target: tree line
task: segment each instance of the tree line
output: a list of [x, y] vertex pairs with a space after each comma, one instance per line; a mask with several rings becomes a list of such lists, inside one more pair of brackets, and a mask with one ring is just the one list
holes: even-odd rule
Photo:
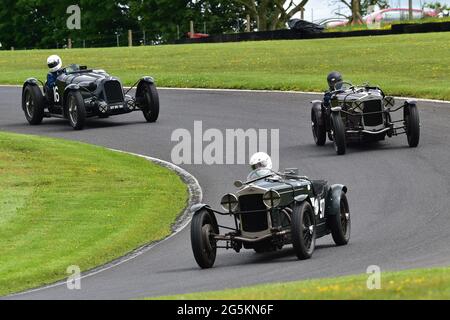
[[[258, 30], [262, 31], [286, 28], [287, 22], [302, 11], [307, 3], [324, 0], [77, 0], [2, 0], [0, 11], [0, 42], [3, 49], [18, 48], [49, 48], [62, 47], [67, 44], [69, 38], [78, 46], [109, 46], [127, 43], [127, 33], [130, 29], [135, 33], [134, 42], [146, 44], [168, 43], [184, 36], [190, 29], [190, 21], [195, 21], [195, 31], [216, 34]], [[386, 6], [387, 2], [383, 0], [327, 0], [331, 2], [340, 2], [349, 7], [353, 17], [353, 21], [358, 22], [369, 6], [376, 4]], [[67, 26], [68, 14], [66, 9], [75, 3], [81, 8], [81, 30], [70, 30]]]

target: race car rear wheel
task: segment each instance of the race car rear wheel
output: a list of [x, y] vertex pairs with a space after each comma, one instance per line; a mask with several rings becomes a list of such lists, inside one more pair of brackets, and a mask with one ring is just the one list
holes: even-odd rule
[[299, 205], [296, 205], [293, 211], [292, 217], [291, 228], [291, 232], [293, 247], [298, 259], [303, 260], [310, 259], [315, 249], [316, 236], [316, 232], [314, 212], [310, 204], [306, 201]]
[[158, 91], [155, 85], [147, 82], [143, 82], [139, 85], [138, 92], [138, 98], [140, 102], [140, 106], [143, 112], [145, 118], [147, 122], [152, 123], [156, 122], [159, 117], [160, 108]]
[[312, 130], [315, 143], [319, 146], [324, 146], [326, 142], [326, 130], [323, 124], [320, 113], [319, 112], [315, 107], [313, 107], [311, 116], [312, 120]]
[[197, 263], [203, 269], [212, 268], [216, 260], [217, 248], [216, 241], [210, 235], [219, 233], [218, 227], [215, 219], [208, 210], [202, 210], [194, 215], [191, 224], [191, 243], [194, 256]]
[[346, 145], [345, 128], [341, 115], [338, 113], [332, 113], [331, 118], [331, 134], [333, 137], [333, 141], [336, 152], [339, 155], [344, 155], [346, 152]]
[[44, 98], [42, 93], [40, 89], [37, 85], [33, 85], [27, 84], [23, 90], [22, 103], [22, 107], [26, 118], [28, 122], [32, 125], [37, 125], [41, 124], [44, 117]]
[[415, 148], [419, 145], [420, 137], [420, 122], [419, 113], [416, 104], [409, 104], [405, 109], [405, 124], [408, 142], [408, 143], [411, 148]]
[[81, 130], [84, 128], [86, 120], [86, 112], [83, 97], [79, 91], [72, 91], [68, 93], [67, 100], [67, 115], [70, 123], [72, 127], [76, 130]]
[[339, 212], [333, 215], [329, 215], [327, 218], [328, 225], [331, 231], [334, 242], [339, 246], [347, 245], [350, 239], [351, 229], [351, 217], [347, 198], [345, 192], [342, 192], [341, 196]]

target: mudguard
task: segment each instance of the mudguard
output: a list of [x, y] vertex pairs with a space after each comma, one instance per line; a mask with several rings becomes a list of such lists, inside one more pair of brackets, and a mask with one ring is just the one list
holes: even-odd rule
[[191, 207], [190, 211], [191, 211], [192, 216], [194, 216], [198, 214], [203, 210], [207, 210], [210, 214], [213, 221], [213, 222], [217, 228], [216, 232], [219, 233], [217, 219], [214, 213], [209, 205], [200, 203], [201, 204], [197, 204]]
[[77, 84], [70, 84], [64, 89], [63, 98], [61, 102], [60, 103], [62, 107], [63, 105], [63, 116], [67, 118], [68, 117], [66, 108], [65, 107], [67, 106], [65, 106], [68, 93], [71, 91], [79, 90], [80, 88], [81, 87]]
[[24, 90], [27, 85], [36, 86], [40, 87], [39, 86], [39, 81], [37, 79], [33, 78], [28, 78], [24, 83], [22, 89], [22, 95], [24, 91]]
[[409, 114], [410, 106], [416, 106], [417, 108], [417, 101], [413, 100], [407, 100], [404, 105], [403, 111], [404, 119], [406, 119], [406, 118]]
[[201, 203], [199, 204], [193, 205], [190, 210], [192, 212], [190, 213], [194, 215], [196, 214], [202, 210], [205, 209], [209, 211], [211, 210], [210, 206], [206, 204]]
[[33, 78], [27, 78], [29, 79], [25, 80], [23, 87], [25, 87], [27, 85], [37, 85], [37, 86], [39, 85], [39, 81], [37, 79]]
[[79, 90], [80, 88], [81, 87], [77, 84], [69, 84], [64, 90], [64, 95], [66, 95], [69, 91], [74, 90]]
[[149, 76], [147, 76], [143, 77], [140, 81], [141, 82], [146, 82], [151, 84], [155, 84], [155, 82], [154, 78], [153, 78]]
[[342, 192], [347, 193], [348, 190], [346, 186], [342, 185], [332, 185], [329, 190], [327, 196], [326, 200], [326, 204], [325, 215], [327, 216], [340, 214], [340, 210], [341, 196]]
[[324, 125], [324, 119], [322, 111], [322, 101], [316, 100], [314, 101], [312, 101], [313, 106], [312, 107], [312, 113], [316, 111], [319, 116], [319, 119], [320, 125]]
[[145, 83], [151, 84], [154, 85], [155, 83], [154, 79], [151, 77], [146, 76], [146, 77], [141, 78], [138, 83], [136, 90], [136, 96], [137, 98], [142, 96], [142, 84]]
[[296, 196], [294, 199], [295, 202], [299, 204], [307, 200], [309, 200], [309, 195], [305, 194], [301, 194], [303, 195]]

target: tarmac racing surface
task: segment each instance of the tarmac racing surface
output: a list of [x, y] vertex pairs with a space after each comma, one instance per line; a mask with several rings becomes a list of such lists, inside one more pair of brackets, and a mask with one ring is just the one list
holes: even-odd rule
[[[138, 112], [102, 120], [89, 120], [84, 131], [74, 132], [66, 120], [45, 119], [41, 126], [29, 126], [20, 107], [21, 88], [1, 87], [0, 92], [0, 130], [74, 140], [158, 158], [171, 162], [171, 153], [177, 142], [171, 142], [172, 133], [179, 128], [194, 132], [194, 121], [202, 121], [203, 131], [213, 128], [225, 133], [225, 129], [279, 129], [280, 153], [280, 168], [298, 167], [301, 174], [314, 179], [323, 179], [332, 184], [338, 183], [347, 185], [350, 208], [352, 215], [352, 236], [349, 246], [336, 248], [330, 235], [319, 240], [313, 259], [299, 262], [290, 246], [274, 253], [260, 254], [245, 250], [238, 254], [233, 251], [219, 250], [215, 268], [202, 271], [196, 264], [191, 249], [189, 227], [141, 255], [124, 263], [82, 279], [81, 290], [68, 290], [64, 284], [10, 297], [12, 299], [130, 299], [234, 288], [263, 283], [281, 282], [365, 273], [369, 266], [376, 265], [384, 271], [450, 265], [450, 120], [450, 105], [433, 102], [418, 102], [422, 126], [421, 143], [417, 149], [409, 149], [405, 135], [374, 144], [350, 146], [346, 156], [337, 156], [330, 143], [323, 147], [317, 147], [312, 139], [309, 101], [317, 99], [318, 95], [286, 93], [178, 90], [160, 90], [161, 108], [160, 118], [156, 124], [147, 124], [142, 114]], [[246, 178], [250, 168], [244, 165], [199, 165], [181, 165], [199, 180], [204, 192], [204, 201], [216, 208], [223, 194], [235, 191], [232, 181]], [[232, 225], [232, 218], [220, 217], [219, 224]]]

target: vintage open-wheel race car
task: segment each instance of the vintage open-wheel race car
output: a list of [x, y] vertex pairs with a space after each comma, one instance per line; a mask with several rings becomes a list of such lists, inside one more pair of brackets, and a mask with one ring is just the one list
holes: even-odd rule
[[[324, 181], [312, 181], [305, 177], [298, 176], [298, 169], [289, 169], [283, 174], [264, 169], [252, 173], [247, 182], [236, 181], [235, 185], [238, 189], [237, 193], [224, 195], [220, 203], [225, 212], [216, 211], [206, 204], [199, 204], [192, 207], [193, 219], [191, 225], [191, 241], [193, 253], [196, 261], [201, 268], [212, 268], [215, 262], [218, 248], [231, 249], [239, 253], [243, 248], [252, 249], [258, 253], [269, 252], [282, 249], [286, 245], [292, 244], [298, 258], [302, 260], [311, 258], [315, 249], [316, 239], [331, 234], [336, 244], [340, 246], [345, 245], [349, 242], [351, 229], [351, 219], [349, 206], [347, 198], [347, 187], [342, 185], [330, 185]], [[219, 225], [216, 215], [231, 216], [234, 221], [234, 227]], [[222, 228], [227, 233], [220, 233]]]
[[[80, 130], [84, 128], [87, 119], [92, 117], [107, 118], [111, 116], [126, 114], [136, 111], [142, 111], [146, 120], [151, 123], [157, 121], [160, 111], [159, 98], [153, 77], [143, 77], [130, 89], [125, 92], [120, 80], [107, 74], [104, 70], [93, 70], [83, 66], [71, 65], [61, 70], [57, 78], [55, 86], [50, 90], [39, 80], [32, 78], [26, 80], [23, 86], [22, 97], [22, 108], [28, 122], [32, 125], [42, 124], [43, 119], [52, 117], [68, 119], [72, 127], [76, 130]], [[136, 86], [136, 93], [134, 97], [128, 94]], [[43, 89], [39, 88], [39, 83], [43, 85]]]
[[[329, 92], [330, 102], [327, 107], [323, 101], [313, 101], [311, 115], [313, 136], [315, 143], [319, 146], [325, 145], [327, 137], [333, 142], [338, 156], [346, 153], [347, 143], [354, 142], [382, 141], [389, 137], [406, 134], [408, 143], [411, 148], [418, 147], [420, 138], [420, 123], [419, 112], [415, 101], [409, 100], [398, 106], [393, 97], [386, 96], [380, 88], [367, 85], [355, 86], [347, 82], [341, 82], [336, 85], [335, 91]], [[392, 113], [403, 110], [403, 117], [398, 120], [393, 120]]]

